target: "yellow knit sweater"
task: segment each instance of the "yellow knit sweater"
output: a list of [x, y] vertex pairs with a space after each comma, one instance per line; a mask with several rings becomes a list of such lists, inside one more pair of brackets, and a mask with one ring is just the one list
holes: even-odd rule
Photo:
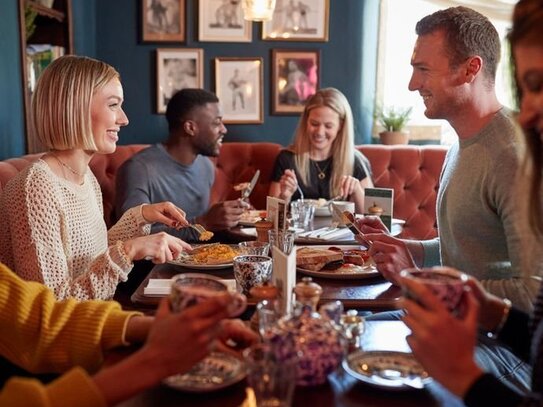
[[[0, 262], [0, 352], [2, 356], [21, 367], [33, 373], [63, 372], [75, 366], [80, 366], [89, 371], [94, 371], [102, 364], [104, 351], [125, 344], [124, 335], [128, 318], [139, 313], [122, 311], [119, 305], [114, 302], [92, 301], [80, 303], [72, 299], [57, 303], [51, 291], [41, 284], [21, 280]], [[75, 368], [45, 387], [35, 379], [11, 379], [0, 393], [0, 406], [103, 406], [104, 401], [87, 373], [82, 368]]]

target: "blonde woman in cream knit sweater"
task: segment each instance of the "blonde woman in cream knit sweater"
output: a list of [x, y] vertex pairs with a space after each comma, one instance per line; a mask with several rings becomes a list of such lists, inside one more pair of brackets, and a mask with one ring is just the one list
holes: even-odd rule
[[50, 151], [9, 182], [1, 196], [0, 209], [3, 219], [0, 225], [0, 260], [11, 268], [24, 279], [38, 281], [52, 288], [58, 299], [73, 297], [77, 299], [108, 299], [112, 297], [119, 281], [125, 281], [134, 261], [148, 257], [156, 263], [168, 261], [190, 246], [178, 238], [162, 233], [149, 236], [151, 223], [160, 222], [172, 227], [187, 226], [183, 210], [168, 202], [131, 208], [108, 232], [104, 221], [101, 189], [88, 165], [94, 154], [108, 154], [115, 151], [119, 129], [129, 123], [122, 108], [123, 92], [118, 72], [107, 64], [87, 57], [65, 56], [54, 61], [40, 77], [32, 100], [33, 122], [36, 136]]

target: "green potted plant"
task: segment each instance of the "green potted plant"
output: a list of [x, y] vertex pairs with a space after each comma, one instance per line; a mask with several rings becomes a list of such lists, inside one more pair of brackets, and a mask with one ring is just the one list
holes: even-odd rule
[[384, 130], [379, 134], [382, 144], [390, 145], [395, 144], [408, 144], [409, 134], [404, 129], [411, 116], [412, 108], [398, 108], [393, 106], [386, 108], [377, 108], [375, 117]]

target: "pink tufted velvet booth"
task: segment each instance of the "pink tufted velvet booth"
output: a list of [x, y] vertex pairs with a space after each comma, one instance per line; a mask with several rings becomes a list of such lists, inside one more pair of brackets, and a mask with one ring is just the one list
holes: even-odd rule
[[[395, 217], [406, 220], [402, 236], [422, 239], [436, 236], [435, 219], [435, 204], [440, 172], [446, 151], [445, 147], [431, 146], [398, 146], [365, 145], [357, 147], [370, 159], [375, 185], [379, 187], [390, 187], [395, 189]], [[239, 193], [233, 190], [233, 185], [248, 181], [257, 169], [261, 169], [261, 176], [251, 197], [251, 202], [258, 208], [265, 208], [265, 201], [270, 182], [273, 164], [278, 153], [282, 147], [278, 144], [270, 143], [233, 143], [224, 143], [219, 157], [213, 159], [216, 165], [216, 180], [211, 193], [211, 203], [227, 199], [239, 198]], [[91, 167], [102, 188], [106, 223], [111, 224], [115, 193], [115, 175], [119, 166], [136, 152], [148, 145], [128, 145], [118, 147], [116, 152], [110, 155], [96, 155], [91, 162]], [[0, 161], [0, 189], [10, 179], [30, 163], [39, 158], [38, 154]]]

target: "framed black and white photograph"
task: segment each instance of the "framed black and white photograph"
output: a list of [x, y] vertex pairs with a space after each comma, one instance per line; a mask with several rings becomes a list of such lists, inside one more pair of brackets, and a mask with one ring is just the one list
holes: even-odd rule
[[248, 21], [244, 20], [241, 4], [241, 0], [198, 0], [198, 40], [204, 42], [252, 42], [252, 23]]
[[297, 114], [303, 112], [305, 103], [310, 96], [314, 95], [319, 86], [319, 51], [283, 50], [272, 50], [272, 79], [271, 83], [272, 103], [272, 114]]
[[185, 88], [203, 88], [203, 49], [175, 48], [169, 48], [165, 49], [157, 49], [156, 59], [157, 69], [157, 113], [165, 113], [167, 104], [174, 93]]
[[185, 0], [141, 0], [142, 32], [142, 38], [143, 42], [185, 42]]
[[262, 39], [266, 40], [287, 41], [328, 41], [329, 23], [329, 0], [277, 0], [272, 20], [262, 22]]
[[215, 90], [223, 108], [224, 113], [223, 118], [223, 122], [228, 123], [242, 124], [249, 123], [263, 123], [263, 59], [259, 57], [243, 57], [238, 58], [226, 57], [215, 58]]

